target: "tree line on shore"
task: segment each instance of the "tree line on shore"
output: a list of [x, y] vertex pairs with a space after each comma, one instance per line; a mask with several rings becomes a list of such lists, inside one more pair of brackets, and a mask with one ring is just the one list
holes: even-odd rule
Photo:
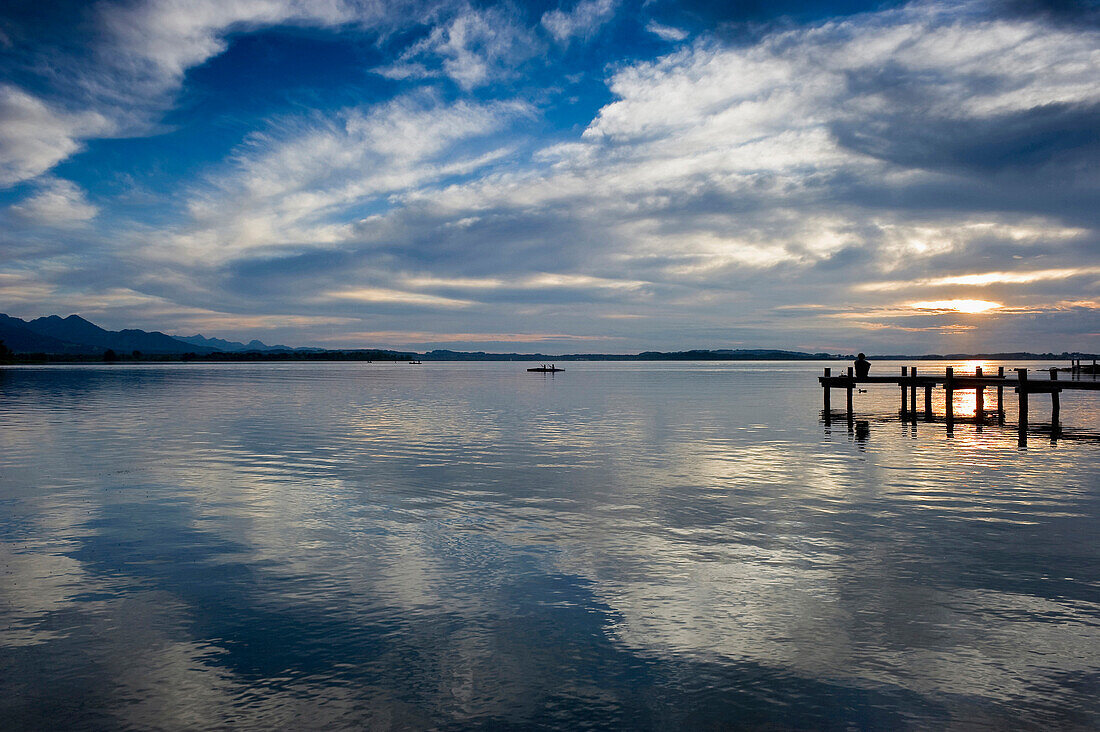
[[[0, 363], [19, 364], [75, 363], [202, 362], [309, 362], [342, 361], [374, 362], [447, 361], [575, 361], [579, 360], [646, 361], [727, 361], [760, 360], [788, 361], [823, 360], [851, 360], [853, 355], [763, 350], [696, 350], [672, 352], [647, 351], [636, 354], [539, 354], [464, 352], [438, 350], [425, 353], [372, 349], [345, 349], [325, 350], [146, 353], [139, 350], [120, 352], [110, 348], [98, 353], [15, 353], [0, 340]], [[974, 359], [1003, 360], [1059, 360], [1100, 358], [1097, 354], [1063, 352], [1059, 353], [999, 352], [974, 354], [873, 355], [869, 360], [951, 360]]]

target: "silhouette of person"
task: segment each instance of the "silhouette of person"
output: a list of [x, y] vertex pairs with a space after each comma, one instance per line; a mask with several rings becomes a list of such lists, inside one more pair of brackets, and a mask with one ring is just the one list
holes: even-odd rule
[[865, 354], [861, 352], [858, 354], [854, 364], [855, 374], [857, 378], [863, 378], [868, 376], [871, 363], [866, 359]]

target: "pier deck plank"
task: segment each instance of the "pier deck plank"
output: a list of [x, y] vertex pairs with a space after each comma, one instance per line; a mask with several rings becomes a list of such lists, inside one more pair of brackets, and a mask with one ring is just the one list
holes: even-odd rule
[[[823, 386], [827, 384], [833, 388], [848, 388], [849, 384], [891, 384], [899, 386], [933, 386], [943, 384], [947, 379], [943, 376], [920, 375], [916, 377], [888, 376], [849, 377], [842, 376], [818, 377], [819, 381]], [[1066, 390], [1100, 390], [1100, 381], [1082, 381], [1025, 379], [1027, 391], [1039, 393]], [[980, 387], [997, 386], [1018, 388], [1020, 381], [1013, 378], [990, 376], [977, 377], [962, 375], [954, 375], [951, 380], [954, 391], [973, 389]]]

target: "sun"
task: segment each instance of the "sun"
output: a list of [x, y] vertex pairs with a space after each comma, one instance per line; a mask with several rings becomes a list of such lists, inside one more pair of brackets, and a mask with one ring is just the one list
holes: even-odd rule
[[968, 299], [956, 299], [954, 300], [932, 301], [915, 302], [910, 304], [911, 308], [922, 310], [949, 311], [971, 314], [982, 313], [1001, 308], [1003, 304], [991, 301]]

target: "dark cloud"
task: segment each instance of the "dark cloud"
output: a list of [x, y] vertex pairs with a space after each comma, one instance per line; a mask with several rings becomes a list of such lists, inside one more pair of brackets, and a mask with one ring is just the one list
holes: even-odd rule
[[905, 167], [982, 176], [1009, 176], [1020, 175], [1053, 177], [1069, 184], [1097, 184], [1100, 180], [1100, 105], [1050, 104], [992, 116], [952, 118], [915, 113], [912, 108], [882, 118], [836, 121], [830, 128], [840, 145]]
[[1053, 23], [1073, 26], [1090, 25], [1100, 28], [1100, 3], [1096, 0], [1002, 0], [998, 5], [1006, 15], [1046, 19]]

